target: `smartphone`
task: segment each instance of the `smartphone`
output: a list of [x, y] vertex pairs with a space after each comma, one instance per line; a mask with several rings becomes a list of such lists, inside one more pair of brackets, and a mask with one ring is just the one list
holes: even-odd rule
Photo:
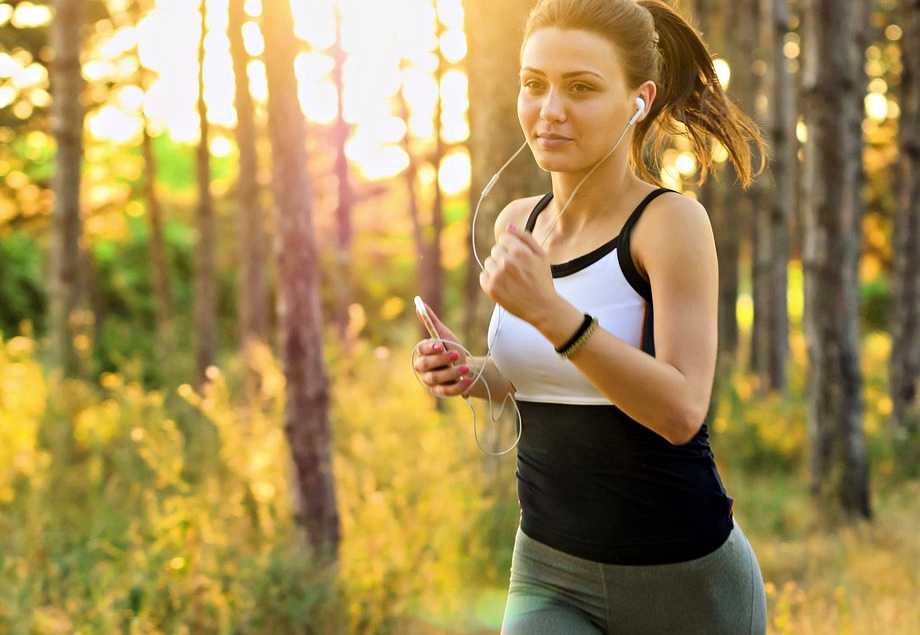
[[415, 296], [414, 301], [417, 314], [431, 337], [434, 339], [441, 341], [441, 338], [437, 331], [431, 318], [427, 311], [425, 304], [420, 296]]

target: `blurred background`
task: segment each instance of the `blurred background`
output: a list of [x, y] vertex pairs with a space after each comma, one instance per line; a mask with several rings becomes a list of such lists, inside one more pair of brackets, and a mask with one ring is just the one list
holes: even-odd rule
[[[471, 224], [481, 189], [524, 140], [515, 115], [520, 34], [533, 0], [1, 0], [0, 5], [0, 633], [236, 633], [483, 634], [499, 632], [517, 517], [513, 452], [497, 459], [481, 452], [474, 439], [474, 417], [463, 402], [434, 400], [415, 381], [409, 357], [422, 333], [410, 299], [419, 293], [476, 353], [483, 352], [490, 305], [479, 289], [472, 245], [486, 254], [496, 213], [513, 197], [547, 192], [549, 182], [526, 151], [511, 164]], [[658, 175], [663, 183], [703, 202], [711, 215], [720, 253], [720, 358], [709, 422], [714, 449], [738, 518], [758, 554], [767, 584], [770, 634], [920, 633], [920, 406], [920, 6], [903, 0], [683, 0], [673, 3], [709, 41], [720, 81], [743, 109], [757, 118], [771, 147], [765, 171], [743, 192], [719, 147], [715, 173], [701, 186], [698, 162], [680, 136], [667, 149]], [[513, 442], [513, 423], [475, 415], [482, 444], [497, 450]]]

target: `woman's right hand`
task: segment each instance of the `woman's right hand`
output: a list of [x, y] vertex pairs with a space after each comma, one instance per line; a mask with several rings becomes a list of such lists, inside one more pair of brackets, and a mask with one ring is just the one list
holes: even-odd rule
[[471, 370], [465, 353], [449, 342], [458, 342], [452, 331], [442, 323], [429, 307], [428, 312], [442, 341], [433, 338], [421, 341], [416, 348], [417, 354], [413, 362], [414, 369], [421, 383], [433, 394], [443, 397], [465, 395], [472, 384]]

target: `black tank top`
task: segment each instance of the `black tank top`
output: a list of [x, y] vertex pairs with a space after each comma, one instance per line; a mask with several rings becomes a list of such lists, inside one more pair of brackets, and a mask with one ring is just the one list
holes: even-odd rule
[[[521, 530], [532, 538], [569, 554], [603, 563], [641, 565], [672, 563], [701, 557], [722, 545], [732, 529], [732, 501], [726, 494], [710, 448], [706, 422], [688, 444], [677, 446], [633, 420], [614, 405], [559, 403], [565, 399], [549, 401], [519, 400], [522, 417], [522, 435], [518, 448], [518, 492], [521, 509]], [[650, 201], [669, 190], [652, 192], [634, 211], [618, 236], [595, 252], [553, 267], [554, 280], [574, 275], [591, 276], [591, 267], [604, 258], [615, 258], [633, 293], [647, 304], [639, 348], [654, 356], [654, 319], [650, 285], [637, 273], [629, 251], [630, 232]], [[602, 303], [611, 292], [609, 283], [599, 276], [595, 281], [597, 302]], [[537, 204], [527, 224], [530, 228], [549, 202], [549, 195]], [[589, 313], [591, 307], [578, 307]], [[494, 358], [500, 368], [501, 357]]]

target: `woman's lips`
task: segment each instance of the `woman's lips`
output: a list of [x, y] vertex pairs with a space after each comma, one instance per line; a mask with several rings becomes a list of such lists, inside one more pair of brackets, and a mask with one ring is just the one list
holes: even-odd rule
[[551, 148], [557, 148], [571, 141], [571, 139], [565, 136], [553, 133], [541, 133], [537, 135], [538, 142], [542, 147]]

